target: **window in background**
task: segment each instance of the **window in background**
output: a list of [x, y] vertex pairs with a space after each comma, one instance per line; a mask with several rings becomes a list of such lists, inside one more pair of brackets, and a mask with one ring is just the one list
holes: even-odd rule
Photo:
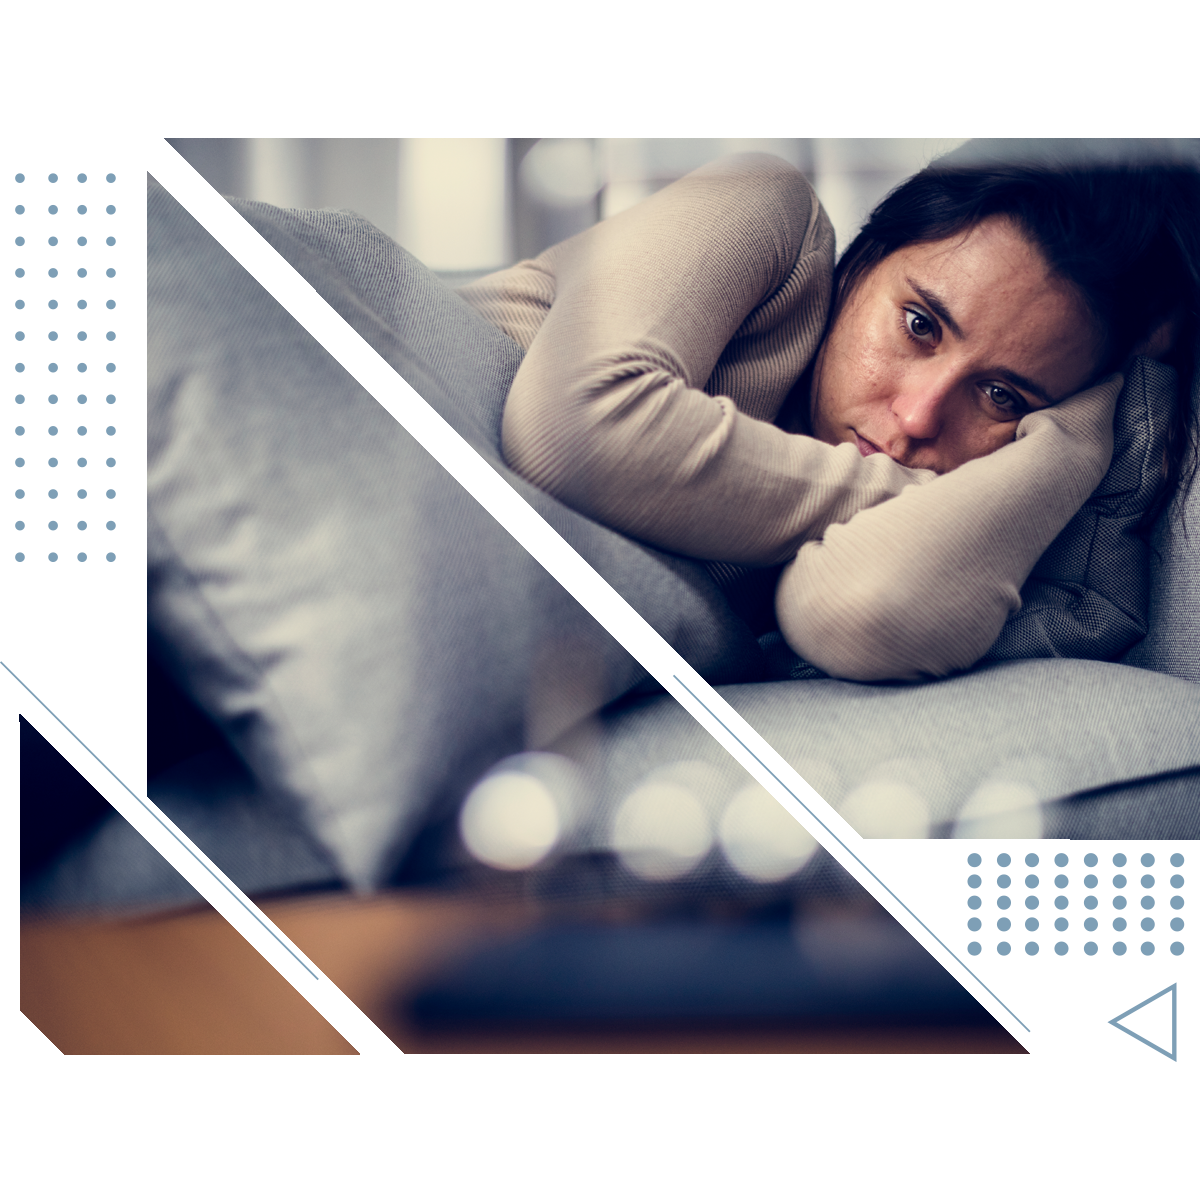
[[888, 191], [938, 156], [961, 144], [964, 139], [745, 139], [528, 139], [514, 143], [514, 248], [518, 258], [528, 257], [600, 220], [625, 210], [684, 174], [725, 154], [755, 151], [775, 154], [802, 170], [813, 184], [834, 225], [839, 252], [852, 240], [869, 212]]
[[774, 153], [806, 171], [812, 163], [806, 139], [526, 139], [512, 141], [514, 189], [514, 247], [517, 258], [528, 258], [599, 221], [627, 209], [674, 180], [724, 154], [753, 150]]
[[812, 162], [810, 139], [605, 139], [600, 146], [605, 184], [602, 202], [602, 216], [608, 217], [630, 207], [672, 181], [709, 162], [728, 154], [758, 152], [774, 154], [811, 176]]
[[349, 208], [364, 216], [393, 239], [398, 235], [399, 139], [294, 139], [278, 138], [212, 139], [168, 139], [171, 143], [212, 186], [222, 194], [274, 204], [283, 207], [318, 208]]
[[925, 166], [935, 158], [962, 144], [966, 139], [813, 139], [810, 179], [834, 227], [838, 254], [849, 245], [871, 211], [890, 190]]
[[521, 139], [512, 141], [511, 157], [514, 185], [513, 227], [515, 259], [533, 258], [546, 248], [594, 224], [602, 215], [600, 200], [605, 183], [599, 145], [596, 139]]
[[453, 282], [455, 277], [468, 278], [513, 262], [509, 192], [510, 159], [506, 139], [403, 139], [399, 145], [397, 225], [397, 240], [426, 265]]
[[346, 207], [362, 214], [451, 283], [458, 284], [542, 250], [634, 204], [693, 169], [725, 154], [755, 150], [773, 153], [796, 165], [813, 183], [834, 225], [839, 252], [846, 247], [871, 209], [893, 187], [939, 155], [961, 144], [959, 139], [177, 139], [172, 142], [220, 192], [290, 207]]

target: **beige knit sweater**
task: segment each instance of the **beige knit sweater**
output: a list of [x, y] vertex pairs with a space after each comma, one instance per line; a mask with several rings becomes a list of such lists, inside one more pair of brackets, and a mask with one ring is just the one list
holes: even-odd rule
[[1109, 463], [1118, 378], [1022, 420], [1014, 444], [941, 476], [905, 468], [882, 453], [863, 458], [852, 444], [830, 445], [776, 426], [786, 398], [821, 342], [830, 299], [834, 246], [831, 226], [804, 176], [778, 158], [751, 154], [721, 161], [686, 176], [638, 205], [529, 260], [464, 287], [461, 296], [528, 351], [506, 402], [502, 429], [505, 458], [518, 473], [583, 513], [654, 546], [703, 559], [761, 565], [787, 562], [775, 597], [780, 629], [796, 653], [834, 676], [866, 680], [940, 675], [968, 666], [986, 651], [1019, 601], [1019, 589], [1040, 554], [1097, 485]]

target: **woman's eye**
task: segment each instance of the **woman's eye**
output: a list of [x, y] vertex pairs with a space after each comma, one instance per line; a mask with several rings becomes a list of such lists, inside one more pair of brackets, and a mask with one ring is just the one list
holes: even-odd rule
[[909, 334], [919, 341], [930, 342], [934, 340], [936, 332], [936, 325], [931, 318], [919, 310], [911, 309], [905, 309], [905, 321]]
[[1022, 415], [1029, 411], [1029, 407], [1019, 395], [1000, 385], [994, 384], [984, 384], [983, 390], [993, 404], [1005, 414]]

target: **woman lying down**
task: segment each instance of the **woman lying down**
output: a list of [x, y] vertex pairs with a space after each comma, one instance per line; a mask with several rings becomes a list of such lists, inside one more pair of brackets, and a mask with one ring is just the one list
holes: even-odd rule
[[[970, 667], [996, 640], [1033, 565], [1102, 480], [1112, 456], [1114, 407], [1132, 353], [1161, 353], [1194, 331], [1196, 312], [1195, 175], [1179, 168], [1097, 173], [932, 165], [886, 197], [835, 268], [832, 227], [804, 176], [779, 159], [752, 154], [716, 162], [537, 257], [463, 288], [462, 297], [528, 351], [506, 400], [502, 450], [516, 472], [579, 511], [643, 542], [698, 559], [762, 566], [785, 563], [774, 598], [779, 627], [794, 652], [830, 675], [857, 680], [914, 679]], [[1184, 470], [1187, 419], [1181, 410], [1164, 471], [1164, 488], [1174, 488]]]

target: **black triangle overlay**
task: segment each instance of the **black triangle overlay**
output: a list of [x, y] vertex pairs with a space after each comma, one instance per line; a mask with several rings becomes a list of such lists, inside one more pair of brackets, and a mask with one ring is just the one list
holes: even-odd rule
[[692, 715], [860, 884], [1027, 1049], [1030, 1029], [862, 859], [869, 845], [705, 679], [559, 534], [385, 360], [165, 139], [149, 141], [145, 168], [193, 218], [472, 496]]
[[10, 712], [21, 716], [174, 867], [293, 987], [362, 1055], [393, 1058], [401, 1052], [388, 1036], [333, 982], [305, 954], [152, 800], [137, 795], [74, 735], [6, 664], [0, 674], [10, 705]]

